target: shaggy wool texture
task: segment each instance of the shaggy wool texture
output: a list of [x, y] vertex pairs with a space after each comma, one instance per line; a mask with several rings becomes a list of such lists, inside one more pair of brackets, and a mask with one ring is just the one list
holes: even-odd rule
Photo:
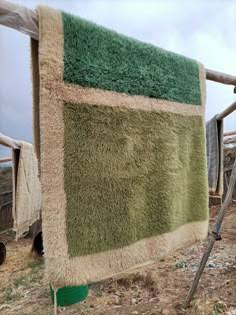
[[208, 226], [208, 196], [205, 142], [205, 72], [203, 66], [195, 61], [124, 36], [74, 16], [44, 7], [39, 7], [39, 44], [32, 42], [32, 51], [34, 86], [34, 114], [36, 151], [40, 160], [43, 205], [42, 214], [44, 249], [49, 280], [54, 286], [75, 285], [97, 281], [151, 262], [181, 247], [206, 237]]

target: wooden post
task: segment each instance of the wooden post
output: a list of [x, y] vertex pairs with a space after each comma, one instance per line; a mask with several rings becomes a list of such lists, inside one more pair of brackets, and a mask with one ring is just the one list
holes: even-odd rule
[[216, 240], [219, 239], [221, 226], [225, 213], [226, 210], [232, 200], [232, 197], [236, 181], [236, 159], [235, 159], [232, 171], [228, 188], [226, 196], [219, 213], [215, 226], [215, 230], [213, 231], [209, 241], [206, 249], [200, 263], [199, 268], [196, 274], [195, 275], [192, 285], [185, 302], [183, 306], [183, 308], [187, 308], [188, 307], [193, 296], [194, 295], [198, 285], [199, 281], [209, 257], [213, 247]]

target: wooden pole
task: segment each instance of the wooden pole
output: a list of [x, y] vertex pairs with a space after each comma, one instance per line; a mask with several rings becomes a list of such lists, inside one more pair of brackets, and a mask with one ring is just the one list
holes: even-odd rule
[[33, 10], [31, 10], [23, 6], [9, 2], [4, 0], [0, 0], [0, 24], [4, 25], [4, 26], [12, 28], [37, 40], [38, 40], [38, 19], [37, 12]]
[[[12, 28], [29, 36], [37, 40], [39, 36], [38, 33], [38, 16], [36, 11], [32, 10], [20, 5], [14, 4], [4, 0], [0, 0], [0, 24]], [[206, 79], [209, 80], [224, 84], [236, 86], [236, 76], [230, 75], [225, 73], [214, 71], [215, 70], [206, 69]]]
[[236, 159], [235, 159], [233, 167], [231, 174], [230, 180], [226, 196], [221, 208], [216, 222], [214, 231], [213, 231], [209, 241], [206, 249], [200, 263], [199, 268], [196, 274], [195, 275], [192, 286], [189, 292], [185, 302], [183, 306], [183, 308], [187, 308], [188, 307], [193, 296], [194, 295], [198, 285], [199, 281], [209, 257], [215, 242], [220, 236], [220, 232], [221, 226], [225, 213], [226, 210], [232, 200], [232, 197], [236, 181]]
[[236, 86], [236, 76], [234, 76], [224, 73], [208, 69], [206, 69], [206, 79], [209, 80], [214, 81], [219, 83], [223, 83], [223, 84]]
[[9, 137], [1, 133], [0, 134], [0, 144], [11, 148], [18, 149], [20, 148], [20, 142]]
[[224, 111], [217, 115], [217, 120], [221, 120], [223, 119], [230, 114], [235, 110], [236, 110], [236, 102], [235, 102], [232, 104], [224, 110]]
[[231, 131], [233, 132], [227, 132], [223, 134], [224, 136], [225, 137], [233, 135], [236, 135], [236, 131]]
[[12, 158], [10, 157], [3, 157], [5, 158], [0, 158], [0, 163], [3, 163], [12, 161]]

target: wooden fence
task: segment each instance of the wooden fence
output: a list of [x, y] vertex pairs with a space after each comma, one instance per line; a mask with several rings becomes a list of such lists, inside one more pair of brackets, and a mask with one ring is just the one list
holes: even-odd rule
[[12, 171], [11, 167], [3, 167], [5, 168], [0, 168], [0, 232], [9, 229], [13, 227], [12, 208]]

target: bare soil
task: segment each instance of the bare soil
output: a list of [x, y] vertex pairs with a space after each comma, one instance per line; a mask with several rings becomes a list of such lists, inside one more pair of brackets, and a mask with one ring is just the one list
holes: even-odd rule
[[[200, 315], [218, 315], [223, 314], [236, 315], [236, 205], [234, 202], [227, 211], [222, 228], [222, 240], [216, 242], [194, 298], [189, 309], [183, 311], [182, 306], [188, 292], [206, 246], [207, 242], [199, 242], [178, 251], [172, 255], [153, 264], [117, 278], [90, 285], [89, 295], [85, 301], [65, 308], [58, 307], [58, 314], [65, 315], [69, 314], [88, 315], [171, 315], [179, 314]], [[53, 315], [53, 308], [48, 283], [44, 276], [44, 262], [34, 259], [30, 253], [32, 239], [23, 239], [17, 242], [12, 240], [12, 235], [8, 235], [5, 240], [7, 244], [7, 258], [5, 262], [0, 268], [0, 315]], [[212, 228], [220, 208], [216, 206], [210, 209], [211, 224]]]

